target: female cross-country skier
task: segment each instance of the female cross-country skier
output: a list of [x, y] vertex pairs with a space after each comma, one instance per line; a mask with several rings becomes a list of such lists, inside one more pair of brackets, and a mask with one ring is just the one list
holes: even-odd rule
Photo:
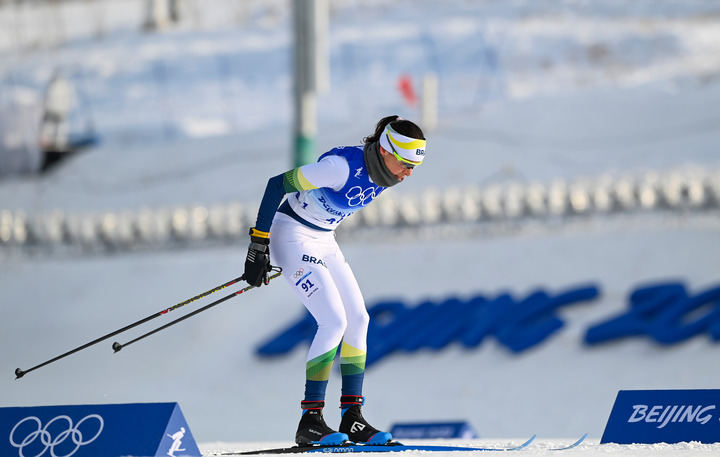
[[[364, 138], [364, 146], [337, 147], [322, 155], [317, 162], [299, 167], [269, 179], [261, 202], [255, 227], [250, 230], [251, 241], [245, 263], [244, 279], [251, 285], [260, 286], [269, 282], [268, 275], [272, 264], [280, 266], [286, 281], [316, 320], [318, 328], [307, 355], [305, 393], [301, 402], [302, 414], [295, 438], [297, 444], [339, 444], [346, 440], [362, 443], [385, 444], [392, 438], [390, 433], [380, 431], [370, 425], [361, 414], [369, 318], [359, 286], [335, 239], [334, 231], [340, 222], [368, 204], [387, 188], [397, 184], [413, 173], [413, 168], [424, 160], [426, 142], [422, 130], [414, 123], [395, 115], [380, 119], [372, 136]], [[322, 413], [329, 376], [339, 345], [341, 376], [341, 421], [337, 432], [325, 423]]]

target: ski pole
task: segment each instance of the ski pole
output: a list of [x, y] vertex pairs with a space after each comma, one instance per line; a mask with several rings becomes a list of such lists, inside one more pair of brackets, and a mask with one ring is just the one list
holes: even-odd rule
[[[123, 348], [176, 324], [225, 301], [241, 294], [251, 289], [255, 288], [255, 286], [250, 285], [238, 291], [228, 295], [190, 313], [140, 336], [126, 343], [122, 344], [118, 342], [114, 342], [112, 346], [115, 354]], [[279, 269], [277, 272], [269, 277], [268, 281], [276, 278], [280, 276], [282, 270], [278, 267], [273, 267]]]
[[112, 337], [116, 335], [124, 332], [181, 307], [241, 281], [243, 278], [242, 276], [193, 297], [164, 310], [149, 316], [136, 322], [94, 340], [47, 361], [26, 370], [19, 368], [15, 369], [16, 380], [22, 377], [26, 374], [56, 361], [80, 351]]

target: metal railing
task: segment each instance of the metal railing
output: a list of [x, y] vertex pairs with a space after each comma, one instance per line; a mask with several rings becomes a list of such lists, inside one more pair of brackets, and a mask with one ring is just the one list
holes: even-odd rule
[[[403, 194], [391, 190], [384, 193], [371, 205], [344, 221], [338, 230], [339, 235], [346, 236], [369, 229], [398, 228], [414, 229], [437, 226], [500, 227], [509, 222], [530, 221], [560, 224], [588, 216], [657, 212], [708, 213], [720, 210], [720, 170], [679, 169], [661, 173], [652, 171], [639, 176], [609, 177], [568, 181], [558, 180], [545, 184], [510, 183], [480, 187], [473, 186], [441, 190], [431, 189], [415, 194]], [[169, 208], [141, 208], [134, 210], [93, 213], [76, 213], [58, 210], [29, 214], [22, 210], [0, 210], [0, 253], [85, 254], [184, 248], [246, 241], [248, 228], [255, 222], [258, 207], [235, 201], [211, 205], [192, 205]]]

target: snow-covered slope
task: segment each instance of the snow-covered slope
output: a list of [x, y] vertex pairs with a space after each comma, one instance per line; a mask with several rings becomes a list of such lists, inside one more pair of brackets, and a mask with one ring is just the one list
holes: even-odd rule
[[[428, 159], [395, 194], [416, 196], [426, 189], [578, 178], [691, 168], [715, 170], [720, 166], [718, 116], [717, 14], [711, 2], [637, 2], [632, 10], [620, 2], [522, 2], [427, 2], [420, 8], [377, 2], [367, 9], [344, 2], [331, 27], [332, 91], [321, 98], [318, 149], [361, 142], [379, 118], [392, 112], [417, 119], [419, 110], [405, 105], [395, 86], [399, 75], [438, 71], [442, 95], [439, 128], [428, 134]], [[597, 443], [619, 389], [715, 388], [717, 344], [705, 332], [681, 344], [662, 346], [643, 336], [588, 348], [583, 342], [587, 329], [628, 309], [628, 294], [640, 285], [682, 280], [693, 295], [718, 285], [720, 243], [717, 210], [641, 212], [525, 221], [503, 230], [468, 232], [432, 229], [415, 233], [379, 231], [343, 235], [342, 245], [370, 304], [397, 298], [408, 306], [480, 295], [491, 298], [507, 291], [520, 300], [539, 288], [552, 295], [587, 284], [598, 286], [599, 298], [556, 311], [565, 325], [541, 344], [515, 355], [493, 336], [472, 350], [455, 343], [439, 351], [395, 352], [368, 369], [366, 417], [382, 428], [401, 421], [460, 419], [470, 421], [482, 438], [496, 444], [538, 433], [541, 438], [570, 440], [587, 432]], [[239, 243], [201, 248], [67, 257], [7, 250], [0, 253], [0, 405], [179, 401], [197, 440], [204, 443], [244, 441], [243, 445], [207, 444], [208, 451], [252, 447], [247, 442], [292, 440], [304, 381], [305, 347], [273, 360], [256, 357], [255, 348], [302, 316], [303, 310], [280, 279], [113, 354], [112, 341], [127, 342], [152, 325], [118, 337], [14, 380], [14, 368], [25, 369], [240, 275], [246, 246]], [[83, 68], [102, 145], [73, 159], [46, 178], [16, 177], [0, 183], [0, 208], [13, 210], [87, 212], [237, 201], [256, 205], [267, 178], [288, 168], [291, 142], [287, 34], [282, 21], [266, 28], [203, 30], [183, 28], [158, 35], [115, 34], [98, 41], [75, 40], [51, 51], [35, 51], [13, 61], [13, 81], [38, 86], [56, 65]], [[595, 447], [578, 449], [582, 455], [710, 455], [717, 447], [682, 445], [671, 447]], [[152, 95], [158, 64], [189, 72], [170, 81], [165, 96]], [[208, 70], [206, 58], [237, 65], [227, 80]], [[213, 119], [226, 126], [217, 136], [191, 134]], [[236, 87], [229, 109], [217, 89]], [[331, 379], [329, 401], [339, 396], [338, 375]], [[185, 312], [178, 310], [152, 322], [160, 325]], [[162, 112], [163, 99], [175, 102], [172, 116]], [[329, 422], [337, 422], [336, 408], [327, 408]]]

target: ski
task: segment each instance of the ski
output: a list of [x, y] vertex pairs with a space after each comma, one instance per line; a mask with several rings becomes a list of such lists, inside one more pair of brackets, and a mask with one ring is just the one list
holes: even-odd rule
[[563, 447], [555, 448], [550, 449], [550, 450], [555, 451], [566, 450], [574, 448], [581, 444], [587, 437], [589, 433], [585, 433], [582, 437], [575, 442], [569, 445]]
[[220, 455], [247, 455], [270, 454], [307, 453], [351, 453], [384, 452], [423, 451], [441, 451], [445, 452], [452, 451], [514, 451], [526, 448], [537, 437], [534, 434], [530, 439], [519, 445], [510, 447], [498, 448], [467, 447], [463, 446], [431, 445], [407, 445], [394, 441], [384, 445], [376, 445], [358, 444], [351, 442], [339, 445], [328, 445], [296, 446], [285, 448], [265, 449], [232, 453], [225, 453]]

